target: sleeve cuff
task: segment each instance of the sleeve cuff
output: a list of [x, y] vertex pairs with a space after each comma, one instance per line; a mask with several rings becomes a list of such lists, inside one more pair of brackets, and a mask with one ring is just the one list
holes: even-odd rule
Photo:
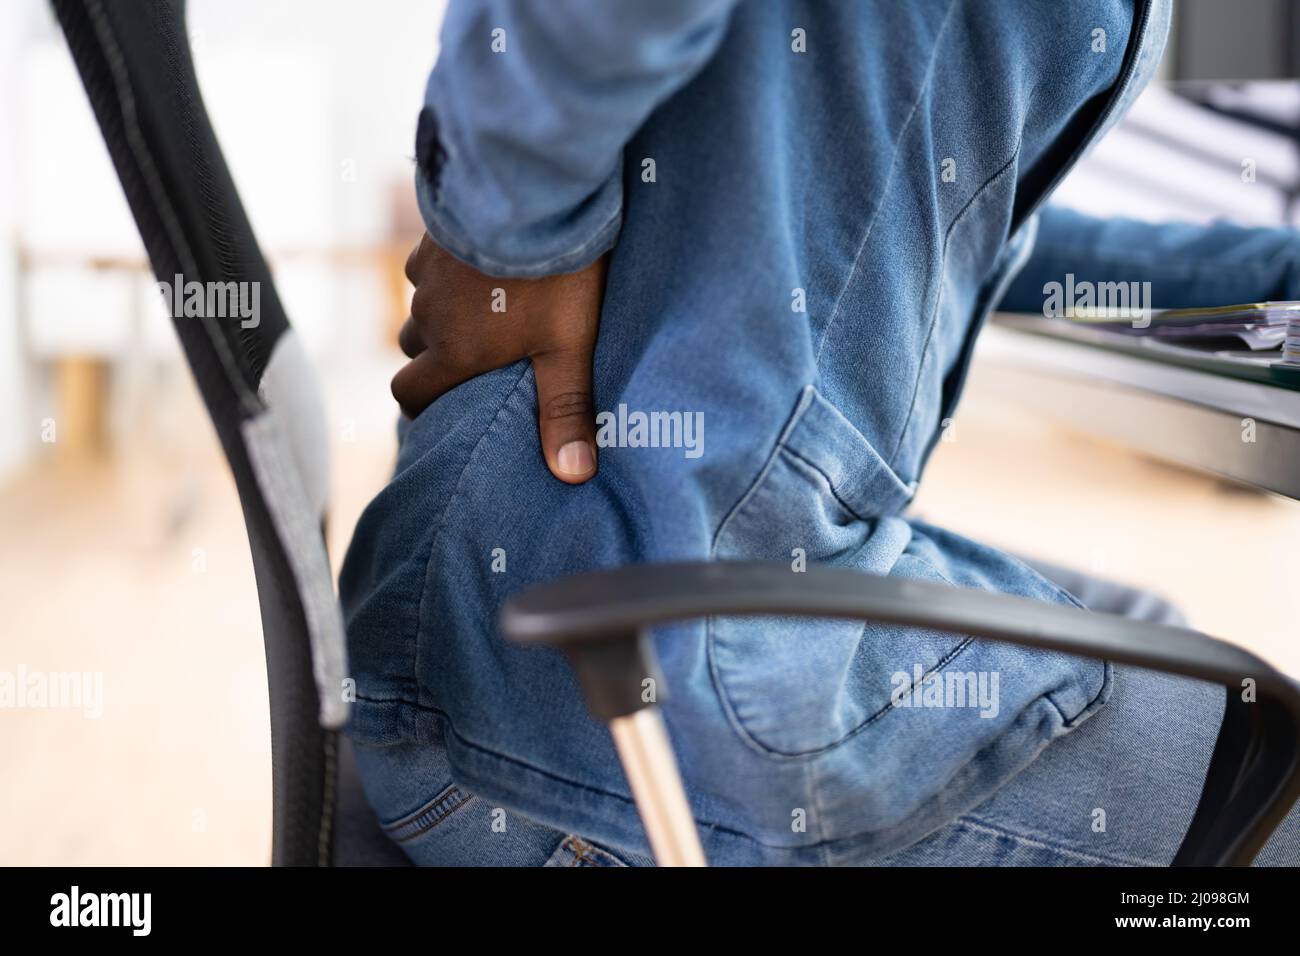
[[[622, 200], [621, 168], [615, 170], [596, 192], [572, 211], [541, 222], [519, 221], [500, 200], [494, 202], [466, 171], [457, 169], [457, 150], [442, 137], [425, 132], [427, 109], [421, 116], [421, 129], [417, 139], [416, 194], [421, 215], [430, 237], [454, 257], [484, 273], [503, 278], [536, 278], [579, 271], [613, 248], [621, 228]], [[458, 216], [453, 197], [481, 197], [470, 201]]]

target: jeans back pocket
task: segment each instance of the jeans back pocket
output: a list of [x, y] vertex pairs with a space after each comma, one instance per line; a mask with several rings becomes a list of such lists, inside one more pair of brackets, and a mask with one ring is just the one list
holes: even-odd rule
[[[750, 744], [775, 757], [801, 757], [820, 753], [851, 737], [888, 712], [899, 674], [929, 673], [959, 653], [966, 641], [963, 636], [892, 625], [838, 620], [741, 617], [709, 620], [709, 659], [719, 693], [733, 725]], [[812, 563], [846, 566], [879, 575], [896, 575], [941, 581], [945, 579], [922, 554], [913, 552], [911, 526], [898, 515], [911, 499], [913, 488], [903, 483], [862, 434], [811, 385], [803, 390], [790, 420], [758, 478], [724, 520], [714, 540], [713, 557], [724, 560], [771, 560], [788, 562], [793, 576]]]

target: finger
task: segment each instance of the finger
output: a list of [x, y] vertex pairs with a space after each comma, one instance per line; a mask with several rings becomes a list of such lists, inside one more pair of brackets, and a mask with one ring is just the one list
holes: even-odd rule
[[453, 342], [437, 348], [425, 349], [409, 361], [393, 378], [390, 387], [404, 414], [413, 418], [444, 393], [470, 379], [521, 360], [525, 355], [516, 343], [502, 342], [480, 349]]
[[410, 358], [414, 358], [426, 349], [418, 328], [412, 317], [408, 317], [399, 331], [398, 343], [403, 353]]
[[539, 429], [543, 453], [552, 475], [571, 485], [583, 483], [595, 474], [597, 466], [590, 348], [582, 347], [549, 352], [533, 356], [539, 411]]
[[456, 371], [450, 368], [431, 351], [425, 350], [403, 366], [392, 379], [390, 388], [402, 411], [408, 418], [414, 418], [429, 405], [447, 391], [476, 374], [467, 370]]
[[404, 267], [404, 273], [407, 279], [414, 285], [418, 285], [421, 267], [428, 254], [430, 247], [430, 241], [426, 232], [409, 254]]

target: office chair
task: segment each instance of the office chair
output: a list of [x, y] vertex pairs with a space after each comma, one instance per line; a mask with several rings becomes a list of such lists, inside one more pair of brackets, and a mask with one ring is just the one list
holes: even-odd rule
[[[361, 791], [343, 728], [348, 713], [343, 628], [323, 540], [326, 469], [323, 414], [308, 365], [285, 315], [203, 107], [186, 36], [184, 0], [52, 0], [154, 270], [160, 281], [261, 282], [262, 321], [253, 329], [226, 318], [175, 318], [175, 329], [233, 474], [244, 514], [258, 589], [270, 692], [273, 774], [273, 865], [404, 864], [407, 858], [383, 834]], [[594, 717], [608, 722], [656, 859], [663, 865], [703, 864], [700, 842], [657, 706], [641, 700], [642, 679], [657, 672], [647, 628], [662, 622], [712, 615], [773, 615], [864, 619], [942, 630], [1141, 666], [1223, 684], [1227, 706], [1196, 812], [1174, 861], [1175, 865], [1247, 865], [1300, 795], [1300, 686], [1252, 654], [1192, 630], [1156, 625], [1008, 596], [819, 565], [797, 575], [783, 564], [704, 562], [630, 567], [566, 578], [517, 595], [502, 609], [501, 628], [512, 640], [555, 647], [570, 656]], [[1241, 690], [1253, 681], [1254, 700]]]

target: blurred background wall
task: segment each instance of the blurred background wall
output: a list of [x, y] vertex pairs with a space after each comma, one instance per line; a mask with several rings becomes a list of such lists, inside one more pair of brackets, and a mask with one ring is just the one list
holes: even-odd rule
[[[0, 709], [0, 863], [264, 862], [269, 844], [269, 745], [259, 617], [247, 545], [232, 482], [162, 309], [138, 235], [58, 27], [44, 0], [0, 2], [0, 288], [0, 673], [84, 674], [103, 678], [102, 713], [32, 707]], [[414, 129], [427, 75], [437, 55], [441, 0], [368, 0], [366, 4], [277, 0], [189, 0], [189, 23], [199, 77], [211, 117], [289, 315], [306, 343], [324, 386], [334, 464], [330, 545], [336, 567], [358, 513], [391, 469], [396, 413], [386, 383], [401, 362], [394, 334], [408, 307], [403, 261], [423, 230], [412, 194]]]
[[[374, 350], [386, 337], [390, 325], [374, 320], [402, 311], [401, 261], [421, 227], [411, 196], [413, 125], [428, 70], [436, 56], [441, 3], [424, 0], [380, 0], [363, 6], [318, 4], [307, 17], [299, 4], [250, 0], [193, 0], [189, 16], [198, 72], [214, 124], [288, 310], [316, 359], [324, 364]], [[141, 245], [80, 85], [47, 6], [37, 0], [3, 4], [5, 52], [0, 163], [10, 184], [1, 207], [0, 377], [0, 475], [40, 454], [41, 432], [30, 427], [33, 418], [56, 417], [65, 451], [105, 448], [128, 431], [160, 427], [156, 386], [180, 371], [174, 337], [156, 297]]]

